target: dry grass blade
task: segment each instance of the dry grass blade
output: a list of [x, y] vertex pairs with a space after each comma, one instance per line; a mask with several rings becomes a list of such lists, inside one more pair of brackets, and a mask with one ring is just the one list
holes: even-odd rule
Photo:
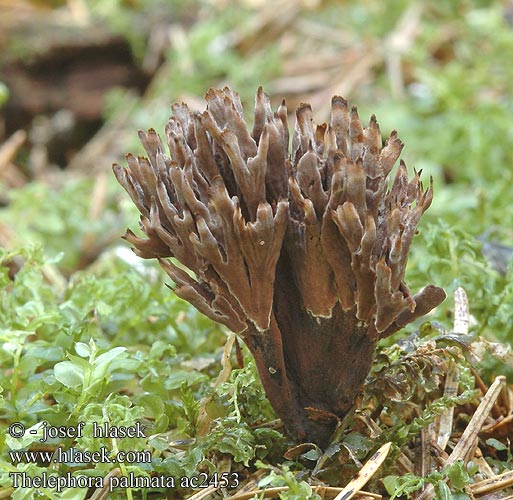
[[513, 471], [508, 471], [504, 473], [487, 479], [474, 484], [470, 486], [472, 493], [476, 496], [480, 496], [487, 495], [494, 492], [504, 489], [508, 487], [513, 486]]
[[122, 473], [119, 467], [112, 470], [106, 475], [104, 480], [104, 484], [102, 488], [97, 489], [91, 497], [91, 500], [103, 500], [109, 498], [111, 492], [110, 489], [111, 486], [110, 483], [112, 477], [119, 477]]
[[[232, 369], [230, 358], [231, 351], [236, 340], [235, 334], [230, 333], [225, 344], [221, 361], [222, 368], [217, 378], [214, 383], [213, 388], [215, 388], [229, 379]], [[209, 396], [205, 396], [200, 403], [200, 408], [197, 423], [198, 421], [198, 435], [204, 435], [208, 432], [211, 420], [206, 410], [207, 405], [211, 402], [215, 394], [214, 390]]]
[[[96, 178], [92, 194], [91, 195], [91, 202], [89, 207], [88, 220], [91, 223], [99, 219], [104, 211], [106, 202], [107, 192], [107, 178], [104, 172], [100, 172]], [[93, 252], [97, 242], [96, 243], [97, 236], [91, 231], [86, 231], [83, 236], [82, 243], [82, 251], [86, 254]]]
[[[364, 416], [363, 415], [358, 418], [369, 428], [371, 439], [377, 439], [382, 433], [382, 431], [378, 424], [371, 418], [368, 415]], [[406, 455], [404, 452], [400, 452], [396, 463], [399, 469], [402, 474], [410, 473], [414, 472], [414, 465]], [[321, 465], [315, 466], [320, 469]]]
[[2, 144], [0, 144], [0, 179], [4, 181], [7, 185], [14, 187], [20, 187], [24, 185], [27, 180], [26, 177], [20, 169], [12, 163], [18, 150], [24, 143], [27, 137], [26, 131], [19, 130], [13, 134]]
[[454, 333], [464, 335], [468, 335], [469, 319], [469, 305], [467, 296], [465, 291], [462, 287], [458, 287], [454, 293], [455, 313], [454, 322]]
[[[109, 160], [114, 161], [118, 160], [120, 150], [118, 142], [122, 136], [121, 131], [125, 129], [127, 123], [130, 124], [130, 118], [133, 114], [137, 103], [137, 99], [127, 92], [123, 96], [124, 105], [114, 113], [95, 135], [73, 158], [67, 168], [71, 171], [77, 171], [86, 172], [90, 175], [95, 175], [104, 168], [105, 164], [109, 165]], [[106, 159], [100, 163], [96, 161], [97, 157]]]
[[0, 499], [4, 499], [11, 498], [12, 493], [14, 492], [14, 488], [10, 487], [8, 487], [4, 489], [2, 488], [0, 491]]
[[[245, 56], [265, 47], [280, 37], [286, 31], [291, 27], [301, 11], [301, 5], [293, 1], [286, 0], [277, 3], [270, 3], [268, 8], [264, 8], [253, 18], [252, 26], [246, 28], [243, 33], [234, 33], [232, 45], [239, 53]], [[279, 15], [276, 15], [278, 9]]]
[[423, 7], [422, 3], [416, 3], [414, 2], [404, 11], [399, 20], [395, 29], [387, 38], [385, 42], [386, 49], [385, 56], [386, 68], [392, 93], [395, 97], [404, 95], [404, 80], [401, 57], [410, 50], [419, 31], [419, 27], [422, 15]]
[[[461, 335], [467, 335], [469, 322], [469, 306], [466, 294], [462, 287], [458, 287], [454, 293], [454, 302], [455, 306], [454, 317], [454, 334]], [[454, 408], [449, 408], [440, 416], [437, 442], [441, 449], [445, 449], [452, 432]], [[456, 363], [451, 361], [447, 372], [444, 393], [444, 397], [453, 397], [457, 395], [459, 379], [459, 371]]]
[[214, 486], [216, 485], [212, 485], [207, 488], [203, 490], [201, 490], [190, 497], [189, 496], [188, 500], [201, 500], [207, 497], [211, 494], [218, 490], [220, 487], [220, 485]]
[[22, 130], [18, 130], [18, 131], [11, 135], [0, 147], [0, 172], [11, 162], [20, 146], [25, 142], [27, 136], [26, 132]]
[[334, 500], [348, 500], [354, 496], [371, 478], [377, 471], [387, 457], [391, 447], [392, 443], [389, 442], [385, 444], [369, 459], [358, 473], [355, 478], [351, 480], [341, 492], [336, 496]]
[[419, 476], [423, 477], [428, 474], [431, 470], [431, 454], [430, 454], [432, 438], [432, 424], [427, 428], [421, 429], [420, 436], [419, 445], [416, 450], [415, 470], [415, 474]]

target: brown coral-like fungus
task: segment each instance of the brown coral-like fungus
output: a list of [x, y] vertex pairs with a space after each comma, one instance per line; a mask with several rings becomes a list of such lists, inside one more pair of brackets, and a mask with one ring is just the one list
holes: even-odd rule
[[[393, 131], [384, 146], [375, 116], [364, 129], [355, 107], [349, 109], [346, 100], [337, 96], [332, 99], [330, 124], [314, 125], [311, 106], [303, 103], [298, 109], [290, 150], [286, 103], [273, 113], [268, 96], [259, 88], [256, 97], [253, 131], [248, 131], [238, 94], [227, 88], [206, 93], [207, 107], [203, 113], [191, 112], [185, 104], [174, 104], [165, 132], [170, 155], [154, 130], [138, 133], [149, 158], [127, 156], [128, 167], [114, 166], [115, 175], [141, 212], [141, 227], [148, 238], [139, 238], [129, 230], [125, 236], [142, 258], [157, 258], [174, 282], [176, 294], [193, 304], [198, 310], [240, 335], [253, 355], [268, 398], [287, 430], [298, 438], [326, 445], [337, 422], [348, 413], [369, 371], [373, 359], [376, 342], [430, 311], [446, 297], [442, 289], [429, 285], [413, 296], [403, 280], [408, 253], [420, 217], [432, 201], [432, 187], [424, 191], [417, 172], [410, 181], [403, 161], [389, 186], [388, 177], [404, 145]], [[174, 257], [183, 267], [167, 258]]]

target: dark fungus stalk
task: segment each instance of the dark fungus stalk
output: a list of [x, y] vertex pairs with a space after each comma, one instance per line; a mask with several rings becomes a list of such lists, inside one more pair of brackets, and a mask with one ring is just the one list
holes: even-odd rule
[[191, 112], [185, 104], [175, 104], [165, 132], [170, 155], [154, 130], [138, 133], [149, 158], [127, 156], [128, 167], [114, 166], [115, 175], [141, 212], [141, 227], [147, 238], [139, 238], [129, 230], [125, 236], [142, 258], [157, 258], [175, 284], [174, 292], [213, 320], [238, 333], [251, 351], [270, 402], [288, 430], [299, 439], [314, 441], [325, 447], [337, 422], [349, 412], [371, 366], [377, 341], [393, 333], [438, 305], [446, 297], [442, 289], [429, 285], [413, 297], [403, 280], [409, 248], [419, 220], [432, 201], [432, 186], [423, 191], [418, 172], [409, 181], [405, 164], [401, 161], [391, 185], [387, 179], [403, 147], [394, 130], [384, 146], [375, 116], [364, 129], [354, 106], [350, 111], [343, 97], [332, 98], [330, 124], [314, 125], [310, 104], [299, 105], [289, 155], [289, 132], [285, 102], [273, 113], [268, 96], [259, 87], [256, 98], [253, 132], [248, 131], [238, 94], [227, 88], [206, 93], [207, 107], [203, 113]]

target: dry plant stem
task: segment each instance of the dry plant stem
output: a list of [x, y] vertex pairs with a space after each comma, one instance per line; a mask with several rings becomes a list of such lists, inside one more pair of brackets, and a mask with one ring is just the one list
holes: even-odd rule
[[488, 389], [485, 383], [475, 368], [471, 366], [470, 368], [471, 370], [472, 375], [475, 379], [477, 388], [483, 393], [481, 394], [486, 394], [486, 393]]
[[[509, 411], [505, 411], [497, 416], [492, 412], [492, 416], [498, 420], [489, 424], [483, 429], [483, 432], [492, 437], [501, 438], [510, 438], [512, 433], [513, 419], [513, 414], [510, 409]], [[505, 413], [507, 416], [503, 416]]]
[[354, 497], [357, 492], [368, 482], [377, 471], [387, 457], [391, 447], [392, 443], [388, 442], [381, 447], [365, 464], [355, 477], [351, 480], [335, 498], [334, 500], [349, 500]]
[[[396, 463], [401, 474], [412, 473], [414, 472], [414, 465], [406, 455], [404, 452], [400, 452]], [[382, 434], [382, 430], [379, 426], [370, 416], [366, 415], [367, 416], [361, 416], [360, 418], [367, 426], [370, 431], [370, 436], [372, 439], [376, 439]]]
[[201, 490], [198, 492], [189, 497], [187, 500], [201, 500], [208, 497], [220, 488], [220, 486], [211, 485], [205, 489]]
[[[495, 378], [495, 380], [486, 393], [471, 419], [457, 444], [448, 458], [445, 465], [450, 465], [460, 460], [467, 461], [472, 457], [477, 439], [479, 433], [505, 383], [506, 379], [503, 375]], [[428, 484], [423, 492], [417, 498], [417, 500], [426, 500], [434, 497], [434, 488], [432, 484]]]
[[252, 131], [247, 129], [239, 96], [227, 88], [206, 93], [207, 107], [203, 113], [191, 112], [185, 104], [172, 105], [173, 114], [165, 130], [170, 156], [155, 130], [138, 133], [149, 158], [127, 155], [128, 167], [114, 166], [115, 175], [141, 212], [141, 227], [147, 238], [140, 238], [129, 230], [125, 236], [142, 258], [157, 258], [175, 284], [174, 292], [213, 320], [223, 324], [239, 335], [251, 351], [268, 398], [287, 430], [298, 438], [326, 446], [337, 423], [347, 415], [369, 371], [378, 339], [387, 337], [438, 305], [446, 297], [442, 289], [429, 285], [414, 296], [403, 281], [409, 249], [420, 218], [432, 201], [432, 188], [424, 189], [417, 172], [409, 180], [405, 164], [401, 162], [392, 181], [388, 177], [404, 146], [394, 130], [384, 146], [375, 116], [364, 128], [354, 106], [351, 110], [343, 97], [333, 97], [329, 124], [314, 125], [312, 108], [304, 103], [297, 109], [295, 129], [290, 138], [285, 102], [273, 113], [268, 96], [259, 88], [255, 102], [255, 117]]
[[412, 2], [408, 8], [403, 12], [395, 28], [387, 37], [385, 41], [385, 46], [384, 55], [391, 92], [396, 97], [403, 97], [405, 92], [404, 87], [404, 78], [402, 64], [402, 56], [408, 52], [413, 44], [417, 35], [420, 31], [419, 27], [424, 7], [422, 3]]
[[[510, 418], [512, 410], [511, 405], [507, 402], [503, 405], [504, 399], [508, 398], [507, 393], [508, 389], [507, 386], [504, 386], [491, 411], [491, 414], [494, 419], [502, 419], [500, 423], [498, 422], [491, 424], [492, 427], [503, 423], [505, 419]], [[471, 368], [472, 374], [476, 381], [476, 385], [481, 391], [484, 395], [488, 389], [486, 385], [477, 371], [472, 367]], [[489, 425], [483, 430], [489, 430]], [[509, 415], [505, 418], [504, 415]]]
[[[468, 334], [469, 318], [469, 306], [466, 294], [462, 287], [458, 287], [454, 293], [454, 334], [463, 336]], [[454, 407], [450, 407], [439, 417], [439, 426], [437, 442], [441, 449], [445, 449], [451, 436], [453, 423]], [[447, 371], [444, 392], [444, 397], [455, 397], [457, 394], [459, 379], [459, 371], [457, 365], [454, 360], [450, 360], [449, 367]]]
[[436, 441], [431, 441], [431, 455], [436, 463], [439, 467], [444, 467], [446, 463], [449, 456], [448, 454], [437, 445]]
[[[289, 489], [286, 485], [282, 487], [275, 487], [255, 490], [234, 495], [225, 499], [228, 500], [250, 500], [256, 498], [268, 498], [275, 497], [280, 493], [285, 492]], [[327, 499], [334, 498], [341, 492], [341, 488], [318, 486], [312, 487], [312, 491], [322, 497]], [[382, 499], [381, 495], [363, 491], [360, 491], [355, 493], [354, 497], [363, 500], [369, 499], [378, 500]]]
[[6, 489], [2, 488], [0, 491], [0, 499], [5, 499], [12, 498], [12, 495], [15, 490], [11, 487], [7, 487]]
[[513, 486], [513, 471], [508, 471], [504, 473], [487, 479], [471, 485], [470, 487], [472, 491], [475, 496], [483, 496], [504, 489], [508, 487]]
[[[26, 132], [22, 130], [19, 130], [12, 134], [4, 143], [0, 144], [0, 181], [12, 187], [22, 187], [27, 181], [26, 175], [15, 165], [12, 163], [18, 150], [23, 144], [25, 141], [27, 136]], [[0, 197], [0, 202], [3, 202], [3, 193]]]
[[[232, 332], [227, 339], [223, 350], [223, 354], [221, 360], [221, 364], [222, 368], [215, 381], [212, 388], [214, 389], [222, 383], [227, 382], [230, 376], [232, 369], [230, 358], [232, 347], [236, 341], [236, 337]], [[207, 405], [212, 401], [215, 395], [214, 391], [209, 395], [205, 396], [200, 402], [197, 420], [198, 435], [201, 436], [206, 435], [208, 432], [211, 419], [206, 409]]]
[[486, 477], [490, 478], [496, 474], [494, 472], [488, 463], [485, 459], [481, 450], [479, 447], [477, 447], [473, 458], [472, 459], [474, 463], [478, 466], [480, 473]]
[[430, 431], [429, 425], [428, 428], [421, 429], [418, 449], [415, 450], [416, 455], [415, 460], [415, 466], [414, 473], [418, 476], [423, 477], [427, 475], [431, 470], [431, 457], [430, 450], [431, 446]]
[[462, 435], [460, 439], [447, 460], [448, 465], [460, 460], [469, 460], [469, 452], [474, 448], [478, 434], [483, 426], [485, 421], [489, 414], [506, 381], [505, 376], [498, 376], [488, 390]]
[[0, 178], [4, 169], [8, 168], [7, 167], [14, 158], [18, 150], [25, 141], [27, 136], [26, 132], [22, 130], [18, 130], [11, 135], [5, 142], [0, 145]]
[[110, 482], [112, 477], [118, 477], [122, 475], [122, 472], [120, 468], [116, 468], [112, 470], [105, 476], [104, 485], [102, 488], [97, 489], [91, 497], [91, 500], [103, 500], [108, 498], [111, 494], [110, 489]]
[[454, 293], [454, 303], [455, 307], [454, 312], [454, 333], [461, 335], [467, 335], [469, 327], [469, 320], [470, 316], [468, 299], [465, 291], [462, 287], [458, 287]]

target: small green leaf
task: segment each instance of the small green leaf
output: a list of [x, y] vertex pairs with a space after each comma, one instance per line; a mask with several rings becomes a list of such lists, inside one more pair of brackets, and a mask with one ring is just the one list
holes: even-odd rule
[[100, 355], [93, 361], [93, 365], [98, 367], [104, 364], [108, 364], [109, 363], [116, 358], [126, 351], [126, 347], [116, 347]]
[[146, 394], [139, 399], [138, 404], [139, 406], [143, 406], [145, 409], [145, 415], [149, 417], [156, 418], [162, 415], [165, 410], [164, 403], [161, 397], [157, 395], [153, 394]]
[[0, 108], [7, 99], [9, 95], [9, 92], [7, 86], [2, 82], [0, 82]]
[[83, 384], [84, 380], [84, 374], [82, 370], [77, 366], [70, 361], [62, 361], [64, 362], [57, 363], [54, 368], [54, 374], [56, 379], [65, 386], [70, 388], [77, 387]]
[[90, 356], [91, 352], [89, 346], [85, 343], [81, 342], [77, 342], [75, 345], [75, 352], [80, 356], [84, 358], [88, 358]]
[[455, 492], [457, 493], [453, 493], [453, 500], [470, 500], [470, 496], [463, 492]]
[[205, 375], [195, 371], [189, 371], [181, 369], [176, 369], [168, 376], [164, 382], [164, 387], [167, 389], [177, 389], [181, 387], [185, 381], [189, 386], [193, 386], [207, 379]]
[[316, 461], [322, 456], [322, 452], [318, 448], [314, 448], [305, 453], [301, 455], [301, 457], [312, 461]]
[[458, 461], [451, 465], [447, 470], [447, 474], [453, 487], [458, 490], [463, 490], [466, 485], [470, 483], [470, 477], [466, 469], [466, 467], [463, 461]]
[[6, 433], [5, 438], [5, 443], [8, 448], [12, 450], [27, 449], [32, 443], [37, 442], [43, 437], [43, 428], [45, 424], [44, 422], [39, 422], [31, 427], [27, 429], [22, 437], [16, 438], [10, 436], [9, 433]]
[[508, 449], [508, 447], [501, 442], [496, 439], [492, 438], [490, 438], [486, 440], [486, 444], [491, 447], [498, 451], [503, 451]]
[[437, 483], [436, 488], [438, 493], [437, 498], [440, 500], [453, 500], [453, 497], [451, 492], [445, 481], [441, 480]]
[[398, 479], [400, 479], [396, 476], [387, 476], [382, 479], [382, 482], [387, 492], [390, 496], [394, 495], [398, 488], [399, 483]]

